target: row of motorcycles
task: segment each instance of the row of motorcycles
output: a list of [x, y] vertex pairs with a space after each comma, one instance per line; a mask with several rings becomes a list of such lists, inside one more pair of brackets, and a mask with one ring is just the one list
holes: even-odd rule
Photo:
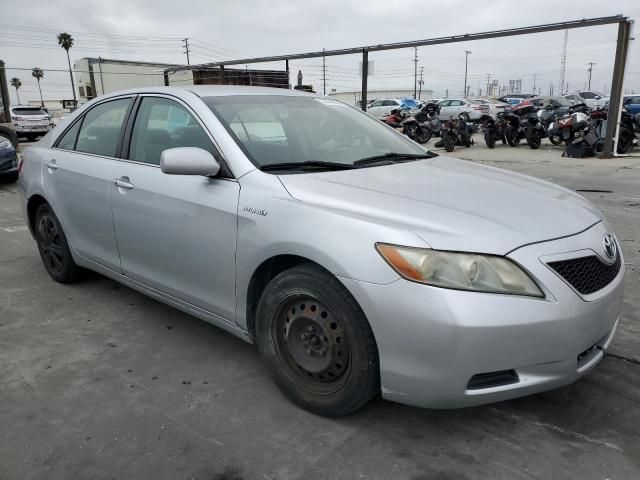
[[478, 131], [478, 126], [469, 121], [468, 115], [464, 114], [443, 121], [439, 120], [440, 106], [430, 101], [414, 113], [405, 108], [395, 109], [383, 121], [394, 128], [420, 144], [426, 143], [434, 136], [442, 137], [440, 141], [435, 143], [435, 147], [444, 147], [447, 152], [453, 151], [456, 145], [470, 147], [473, 143], [472, 135]]
[[[408, 108], [395, 109], [383, 121], [400, 131], [416, 142], [423, 144], [428, 142], [434, 135], [442, 138], [434, 147], [444, 147], [447, 152], [453, 151], [456, 145], [470, 147], [473, 143], [472, 135], [477, 132], [480, 126], [487, 148], [495, 148], [497, 141], [515, 148], [523, 139], [531, 149], [540, 148], [543, 137], [548, 139], [554, 145], [566, 144], [567, 151], [579, 144], [586, 150], [601, 151], [606, 130], [607, 109], [590, 110], [585, 104], [577, 104], [567, 109], [553, 106], [537, 107], [528, 102], [501, 111], [494, 117], [487, 115], [482, 116], [478, 125], [470, 122], [468, 115], [464, 113], [443, 121], [439, 118], [440, 106], [432, 102], [426, 104], [416, 111]], [[640, 135], [640, 114], [633, 115], [623, 107], [618, 138], [618, 154], [626, 154], [631, 150]]]
[[[570, 146], [582, 144], [586, 150], [601, 151], [606, 131], [607, 109], [599, 109], [591, 110], [584, 104], [575, 105], [568, 109], [560, 109], [550, 105], [538, 109], [529, 103], [499, 112], [495, 119], [487, 115], [481, 118], [482, 130], [488, 148], [494, 148], [497, 140], [501, 140], [503, 144], [508, 144], [513, 147], [519, 144], [524, 139], [531, 149], [539, 149], [543, 138], [548, 138], [553, 145], [565, 144], [568, 151]], [[640, 114], [633, 115], [623, 108], [618, 139], [618, 154], [626, 154], [632, 149], [636, 140], [640, 135]]]

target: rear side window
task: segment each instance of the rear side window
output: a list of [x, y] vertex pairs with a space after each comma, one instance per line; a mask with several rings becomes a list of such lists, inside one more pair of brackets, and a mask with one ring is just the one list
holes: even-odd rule
[[178, 147], [198, 147], [208, 151], [215, 157], [219, 156], [209, 137], [194, 117], [187, 109], [177, 102], [166, 98], [156, 97], [144, 97], [137, 114], [131, 138], [129, 159], [159, 166], [161, 153], [165, 150]]
[[75, 150], [76, 141], [80, 127], [82, 121], [77, 121], [70, 129], [66, 131], [62, 137], [58, 141], [56, 147], [61, 149], [68, 150]]
[[75, 150], [79, 152], [88, 153], [111, 157], [115, 156], [119, 139], [126, 113], [130, 103], [130, 99], [126, 98], [103, 103], [91, 109], [85, 116], [80, 129]]

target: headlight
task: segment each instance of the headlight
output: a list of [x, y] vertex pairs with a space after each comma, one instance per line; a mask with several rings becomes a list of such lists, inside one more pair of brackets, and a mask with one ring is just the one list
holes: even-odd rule
[[544, 297], [543, 293], [537, 285], [525, 271], [509, 259], [499, 256], [440, 251], [429, 249], [406, 247], [378, 243], [375, 248], [397, 273], [406, 279], [417, 282], [439, 287], [480, 292], [512, 294], [539, 297]]

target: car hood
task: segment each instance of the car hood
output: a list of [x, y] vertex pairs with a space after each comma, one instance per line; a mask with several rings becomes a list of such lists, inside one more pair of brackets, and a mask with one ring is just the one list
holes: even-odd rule
[[435, 249], [477, 252], [503, 255], [523, 245], [576, 234], [601, 221], [601, 213], [580, 195], [552, 183], [500, 169], [442, 156], [430, 159], [361, 169], [301, 174], [280, 175], [280, 180], [294, 199], [344, 214], [370, 218], [385, 225], [412, 231]]

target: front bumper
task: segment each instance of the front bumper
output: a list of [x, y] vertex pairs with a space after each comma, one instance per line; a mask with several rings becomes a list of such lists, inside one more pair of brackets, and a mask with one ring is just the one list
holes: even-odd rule
[[[401, 279], [385, 286], [341, 278], [363, 309], [371, 324], [379, 348], [382, 391], [383, 397], [402, 403], [429, 408], [457, 408], [499, 401], [531, 394], [566, 385], [576, 380], [598, 364], [613, 338], [622, 307], [624, 264], [611, 284], [588, 296], [581, 296], [543, 262], [580, 256], [586, 250], [597, 253], [607, 229], [600, 223], [582, 233], [568, 238], [525, 246], [507, 255], [526, 268], [542, 287], [546, 295], [545, 299], [450, 290], [426, 286]], [[511, 382], [497, 385], [469, 385], [472, 378], [495, 372], [509, 372], [516, 375]]]

